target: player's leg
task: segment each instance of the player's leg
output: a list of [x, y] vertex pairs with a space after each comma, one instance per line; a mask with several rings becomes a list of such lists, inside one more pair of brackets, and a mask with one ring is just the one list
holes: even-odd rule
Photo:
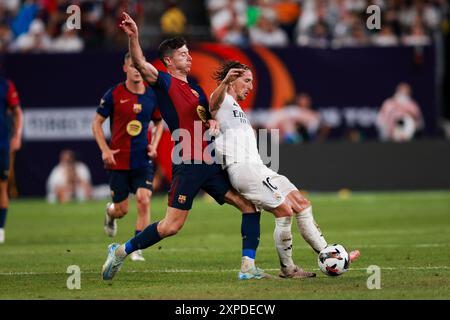
[[5, 242], [5, 227], [9, 202], [7, 188], [8, 190], [7, 179], [3, 179], [5, 180], [0, 180], [0, 244], [1, 244]]
[[[305, 197], [297, 190], [292, 190], [288, 195], [288, 199], [292, 205], [293, 209], [296, 213], [296, 219], [298, 228], [302, 236], [309, 245], [317, 252], [319, 252], [327, 246], [327, 243], [317, 223], [315, 222], [312, 211], [312, 206], [309, 200]], [[360, 255], [360, 250], [354, 250], [349, 253], [350, 263], [358, 259]]]
[[5, 242], [5, 227], [7, 215], [8, 207], [9, 207], [8, 188], [9, 163], [9, 149], [0, 149], [0, 244]]
[[111, 280], [120, 268], [125, 258], [134, 251], [147, 248], [154, 245], [164, 238], [174, 235], [182, 228], [186, 220], [194, 198], [200, 188], [201, 181], [195, 177], [190, 177], [189, 169], [182, 165], [174, 166], [174, 176], [169, 193], [168, 202], [168, 207], [166, 213], [165, 218], [149, 225], [140, 233], [122, 245], [116, 244], [111, 244], [108, 248], [108, 256], [102, 270], [104, 280]]
[[104, 229], [108, 236], [113, 237], [117, 234], [117, 219], [124, 217], [128, 213], [129, 207], [128, 199], [129, 191], [129, 176], [130, 174], [128, 170], [109, 170], [109, 181], [111, 192], [113, 202], [108, 202], [106, 206], [105, 216], [104, 223]]
[[[150, 209], [151, 203], [151, 199], [153, 187], [153, 176], [154, 174], [153, 165], [143, 168], [133, 170], [132, 175], [132, 192], [136, 194], [136, 200], [137, 214], [135, 230], [135, 237], [150, 224], [150, 219], [151, 213]], [[143, 257], [142, 250], [138, 250], [133, 252], [131, 256], [131, 261], [145, 261], [145, 258]]]
[[328, 245], [317, 223], [315, 222], [312, 211], [312, 207], [310, 201], [305, 197], [297, 189], [289, 192], [287, 199], [291, 205], [293, 210], [295, 213], [295, 217], [297, 224], [298, 229], [300, 233], [306, 242], [318, 253]]
[[120, 269], [126, 257], [135, 251], [145, 249], [152, 246], [160, 241], [164, 238], [174, 235], [182, 228], [187, 218], [189, 211], [185, 210], [181, 210], [176, 208], [168, 207], [167, 209], [165, 218], [148, 226], [140, 233], [123, 244], [111, 244], [108, 248], [108, 253], [106, 261], [103, 266], [102, 271], [103, 280], [112, 280], [115, 275]]
[[260, 231], [260, 211], [256, 209], [255, 205], [244, 197], [232, 187], [227, 173], [221, 169], [220, 165], [211, 165], [207, 169], [214, 173], [211, 176], [201, 187], [216, 200], [220, 204], [227, 203], [232, 205], [242, 212], [241, 230], [242, 242], [242, 254], [241, 269], [239, 273], [239, 279], [245, 280], [248, 279], [258, 279], [272, 277], [256, 266], [255, 265], [256, 252], [259, 245]]
[[254, 195], [249, 196], [259, 200], [261, 206], [265, 209], [273, 213], [275, 217], [275, 226], [273, 236], [281, 268], [280, 277], [287, 278], [296, 278], [315, 277], [314, 273], [305, 271], [297, 266], [294, 262], [292, 256], [293, 244], [291, 227], [294, 211], [284, 192], [284, 186], [280, 175], [263, 165], [254, 168], [253, 176], [257, 176], [260, 188], [253, 191]]

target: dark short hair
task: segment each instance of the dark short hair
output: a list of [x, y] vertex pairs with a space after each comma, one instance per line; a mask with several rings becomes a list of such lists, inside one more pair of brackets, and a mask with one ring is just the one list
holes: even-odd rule
[[186, 40], [182, 37], [177, 36], [179, 37], [170, 38], [163, 41], [159, 46], [158, 50], [159, 58], [163, 63], [166, 67], [167, 66], [164, 60], [164, 58], [171, 55], [173, 51], [178, 49], [182, 47], [187, 44]]
[[130, 52], [127, 52], [124, 57], [124, 62], [125, 64], [127, 60], [132, 58], [131, 57], [131, 56]]
[[224, 80], [230, 69], [236, 68], [239, 69], [250, 70], [250, 69], [247, 65], [243, 64], [238, 61], [227, 61], [223, 63], [219, 69], [215, 71], [212, 78], [218, 82], [220, 82]]

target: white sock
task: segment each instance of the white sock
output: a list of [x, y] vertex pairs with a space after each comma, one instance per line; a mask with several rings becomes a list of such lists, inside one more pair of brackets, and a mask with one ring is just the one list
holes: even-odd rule
[[241, 267], [241, 271], [244, 272], [248, 271], [254, 267], [255, 265], [255, 260], [247, 256], [243, 256], [242, 258]]
[[311, 206], [296, 214], [296, 219], [298, 228], [300, 233], [307, 243], [317, 252], [319, 252], [327, 246], [327, 242], [323, 236], [321, 231], [317, 224], [314, 220], [312, 212], [312, 208]]
[[275, 218], [275, 228], [273, 236], [274, 237], [276, 249], [279, 257], [281, 267], [290, 267], [295, 265], [292, 259], [292, 236], [291, 227], [292, 217], [282, 217], [280, 218]]

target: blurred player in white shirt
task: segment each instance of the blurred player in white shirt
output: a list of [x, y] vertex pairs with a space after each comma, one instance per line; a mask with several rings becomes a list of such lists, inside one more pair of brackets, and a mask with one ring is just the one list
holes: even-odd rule
[[[250, 123], [237, 101], [241, 101], [245, 99], [252, 89], [253, 76], [251, 70], [246, 66], [236, 61], [232, 61], [224, 64], [214, 75], [219, 85], [211, 95], [210, 104], [210, 111], [212, 115], [219, 123], [221, 133], [216, 137], [215, 142], [216, 157], [222, 160], [234, 188], [246, 198], [254, 203], [256, 207], [261, 208], [273, 213], [276, 217], [274, 236], [277, 251], [279, 256], [281, 269], [280, 277], [287, 278], [299, 278], [314, 277], [315, 273], [304, 271], [293, 262], [292, 255], [292, 237], [291, 228], [292, 216], [295, 216], [300, 233], [307, 243], [317, 252], [325, 248], [327, 244], [313, 217], [311, 204], [286, 177], [278, 174], [264, 165], [258, 152], [256, 138]], [[356, 250], [350, 253], [350, 261], [357, 260], [360, 251]]]

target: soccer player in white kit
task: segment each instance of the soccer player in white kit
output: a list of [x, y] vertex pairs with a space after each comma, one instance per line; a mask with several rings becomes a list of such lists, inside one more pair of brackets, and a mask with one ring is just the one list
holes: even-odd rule
[[[314, 277], [315, 273], [305, 271], [297, 266], [292, 259], [292, 243], [291, 222], [294, 215], [300, 233], [307, 243], [317, 252], [325, 248], [327, 243], [313, 217], [311, 204], [287, 178], [275, 172], [264, 165], [258, 151], [255, 134], [250, 122], [237, 102], [245, 99], [252, 89], [253, 76], [251, 71], [247, 66], [235, 61], [231, 61], [224, 64], [213, 76], [220, 83], [211, 95], [210, 102], [210, 111], [214, 119], [219, 122], [221, 133], [215, 138], [215, 147], [216, 157], [223, 162], [223, 167], [227, 170], [232, 186], [246, 198], [254, 203], [258, 209], [264, 209], [275, 214], [275, 223], [274, 238], [281, 268], [280, 277], [285, 278], [299, 278]], [[356, 260], [360, 255], [359, 250], [350, 252], [350, 261]]]

